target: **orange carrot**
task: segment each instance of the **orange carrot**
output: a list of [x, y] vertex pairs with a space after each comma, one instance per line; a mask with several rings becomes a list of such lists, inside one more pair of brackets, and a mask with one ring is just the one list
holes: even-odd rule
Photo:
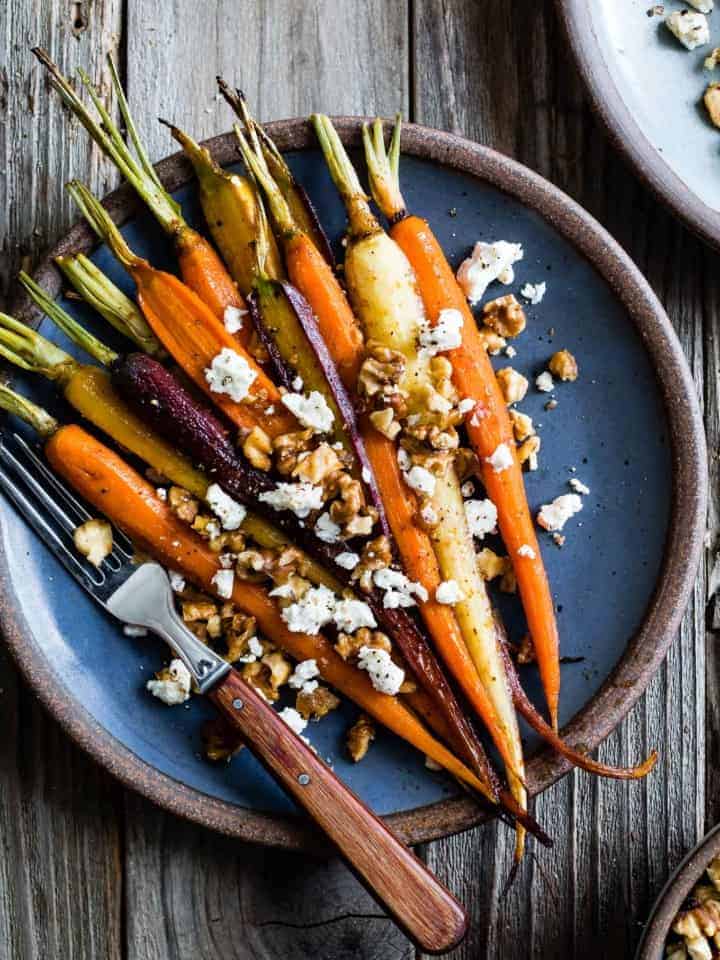
[[[420, 293], [431, 322], [436, 321], [442, 309], [457, 309], [463, 316], [462, 344], [448, 354], [453, 366], [453, 378], [460, 396], [476, 400], [476, 406], [466, 420], [468, 435], [482, 466], [482, 477], [487, 494], [497, 508], [500, 531], [512, 562], [535, 651], [552, 724], [556, 729], [560, 682], [558, 634], [553, 601], [526, 495], [521, 466], [517, 458], [512, 427], [504, 399], [472, 313], [441, 247], [426, 221], [416, 216], [407, 216], [392, 225], [391, 235], [406, 254], [417, 276]], [[486, 460], [503, 443], [513, 451], [513, 465], [497, 473]], [[524, 545], [530, 546], [532, 552], [525, 550], [519, 552]]]
[[[162, 563], [180, 572], [201, 589], [216, 593], [213, 578], [221, 568], [217, 556], [197, 534], [175, 516], [167, 505], [158, 498], [153, 487], [122, 459], [76, 424], [58, 428], [46, 442], [45, 453], [52, 467], [79, 493], [136, 543]], [[236, 578], [231, 599], [243, 612], [255, 617], [261, 632], [299, 661], [315, 659], [323, 677], [377, 720], [440, 764], [456, 777], [488, 798], [489, 790], [430, 733], [398, 699], [375, 690], [366, 674], [343, 660], [324, 637], [290, 631], [282, 618], [280, 611], [265, 588]]]
[[[246, 304], [218, 254], [208, 241], [193, 229], [184, 224], [173, 235], [183, 281], [208, 307], [219, 321], [223, 321], [226, 309], [231, 307], [246, 311]], [[248, 325], [244, 324], [237, 336], [239, 342], [246, 344], [248, 339]]]

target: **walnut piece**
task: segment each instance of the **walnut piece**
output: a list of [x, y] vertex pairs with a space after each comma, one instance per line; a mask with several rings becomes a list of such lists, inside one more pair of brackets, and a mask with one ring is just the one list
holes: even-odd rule
[[199, 511], [199, 502], [189, 491], [177, 486], [171, 486], [168, 495], [168, 504], [173, 513], [181, 520], [192, 524], [196, 517]]
[[507, 346], [507, 341], [489, 326], [484, 326], [479, 329], [480, 337], [484, 345], [486, 350], [489, 354], [494, 356], [499, 354], [503, 348]]
[[484, 305], [482, 312], [483, 322], [503, 338], [512, 338], [518, 336], [526, 327], [526, 318], [523, 308], [513, 295], [509, 294], [495, 299]]
[[513, 428], [514, 435], [517, 442], [521, 442], [535, 434], [532, 418], [518, 410], [514, 409], [508, 411]]
[[321, 484], [329, 477], [341, 469], [343, 465], [336, 451], [326, 442], [322, 442], [318, 447], [307, 454], [300, 457], [292, 472], [292, 476], [302, 481], [306, 481], [315, 485]]
[[275, 651], [269, 654], [264, 655], [260, 661], [244, 664], [242, 670], [242, 677], [264, 696], [269, 701], [277, 701], [279, 697], [279, 690], [288, 680], [292, 672], [292, 666], [284, 657], [280, 651]]
[[518, 459], [521, 464], [527, 462], [529, 471], [535, 471], [538, 467], [538, 455], [541, 445], [541, 440], [539, 436], [535, 435], [531, 435], [517, 447], [517, 453]]
[[516, 663], [523, 665], [533, 663], [537, 660], [534, 645], [530, 634], [526, 633], [523, 637], [517, 650], [516, 657]]
[[363, 759], [367, 753], [371, 742], [375, 739], [376, 728], [372, 718], [362, 713], [355, 723], [348, 730], [346, 740], [348, 751], [352, 760], [357, 763]]
[[379, 396], [387, 397], [398, 392], [400, 382], [404, 374], [406, 366], [406, 358], [401, 352], [393, 350], [374, 340], [368, 340], [366, 347], [366, 355], [358, 375], [358, 391], [361, 397], [371, 400]]
[[510, 367], [506, 367], [496, 371], [496, 378], [500, 386], [505, 402], [509, 405], [521, 401], [527, 393], [529, 382], [522, 374]]
[[318, 721], [340, 705], [340, 699], [326, 687], [319, 685], [309, 692], [302, 689], [298, 694], [296, 700], [296, 709], [305, 719]]
[[401, 429], [401, 425], [395, 419], [395, 412], [391, 407], [387, 407], [380, 410], [374, 411], [370, 413], [370, 420], [376, 430], [389, 439], [394, 441]]
[[384, 534], [366, 543], [363, 548], [360, 561], [353, 571], [351, 580], [358, 582], [360, 589], [367, 594], [373, 589], [372, 574], [377, 570], [384, 569], [392, 564], [392, 550], [388, 539]]
[[281, 435], [275, 438], [273, 442], [273, 447], [275, 459], [275, 465], [279, 473], [284, 476], [292, 474], [296, 467], [301, 454], [311, 450], [313, 443], [313, 432], [310, 428]]
[[353, 634], [339, 633], [334, 648], [339, 655], [345, 660], [354, 660], [359, 654], [360, 649], [364, 646], [372, 647], [390, 652], [392, 648], [389, 638], [380, 631], [372, 631], [368, 628], [362, 627]]
[[557, 378], [563, 381], [576, 381], [579, 371], [575, 357], [568, 350], [564, 349], [554, 353], [548, 364], [550, 372]]
[[272, 465], [271, 454], [273, 449], [271, 439], [260, 426], [254, 426], [243, 442], [242, 447], [243, 453], [253, 467], [268, 472]]
[[476, 560], [478, 571], [483, 580], [490, 581], [506, 575], [511, 568], [511, 564], [508, 557], [501, 557], [489, 548], [486, 547], [478, 552]]
[[201, 737], [205, 758], [214, 763], [228, 762], [243, 748], [244, 742], [235, 728], [221, 717], [217, 717], [206, 721], [201, 728]]

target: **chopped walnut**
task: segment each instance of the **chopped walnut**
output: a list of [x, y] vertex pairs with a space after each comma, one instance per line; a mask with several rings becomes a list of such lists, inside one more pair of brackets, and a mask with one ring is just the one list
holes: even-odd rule
[[256, 635], [256, 622], [255, 618], [244, 614], [231, 612], [229, 616], [220, 619], [223, 625], [223, 636], [226, 646], [224, 657], [229, 663], [234, 663], [247, 654], [249, 647], [249, 640]]
[[311, 450], [313, 443], [313, 433], [312, 429], [307, 429], [277, 436], [273, 441], [273, 447], [275, 459], [275, 465], [279, 473], [284, 476], [291, 475], [297, 466], [300, 455]]
[[306, 481], [315, 485], [321, 484], [327, 479], [342, 468], [343, 464], [337, 452], [326, 442], [321, 442], [318, 447], [300, 458], [292, 472], [292, 476], [302, 481]]
[[389, 637], [380, 631], [372, 631], [368, 628], [362, 627], [353, 634], [339, 633], [334, 648], [339, 655], [345, 660], [351, 660], [357, 657], [361, 648], [365, 646], [372, 647], [390, 652], [392, 647]]
[[516, 659], [517, 663], [523, 665], [532, 663], [536, 661], [536, 655], [534, 645], [531, 637], [529, 633], [526, 633], [523, 637], [517, 650]]
[[506, 593], [515, 593], [517, 590], [517, 579], [510, 560], [508, 557], [506, 568], [500, 579], [500, 591]]
[[395, 418], [395, 412], [390, 406], [379, 410], [371, 412], [369, 416], [372, 424], [382, 435], [391, 440], [396, 438], [401, 429], [401, 425]]
[[224, 761], [228, 762], [244, 747], [244, 741], [235, 728], [221, 717], [217, 717], [206, 721], [201, 728], [201, 737], [204, 755], [209, 761], [217, 763]]
[[494, 356], [499, 354], [503, 348], [507, 346], [507, 341], [489, 326], [484, 326], [479, 329], [480, 337], [484, 345], [486, 350], [489, 354]]
[[375, 725], [372, 719], [365, 714], [361, 714], [354, 724], [348, 729], [346, 740], [348, 751], [352, 760], [357, 763], [363, 759], [367, 753], [371, 742], [375, 739], [376, 731]]
[[511, 409], [509, 414], [513, 428], [514, 435], [516, 442], [521, 442], [534, 435], [535, 433], [533, 422], [531, 417], [515, 409]]
[[527, 462], [529, 471], [535, 471], [538, 467], [538, 455], [541, 445], [540, 437], [536, 435], [532, 435], [520, 444], [517, 449], [517, 454], [519, 462], [523, 464]]
[[455, 452], [454, 458], [455, 470], [461, 483], [471, 477], [476, 476], [479, 471], [479, 463], [478, 458], [474, 451], [467, 447], [460, 447]]
[[318, 721], [340, 705], [340, 699], [326, 687], [319, 685], [310, 691], [301, 690], [298, 694], [296, 700], [296, 709], [304, 719]]
[[292, 666], [279, 650], [262, 656], [261, 660], [245, 664], [242, 669], [242, 677], [262, 694], [267, 700], [276, 701], [279, 697], [279, 690], [288, 680], [292, 672]]
[[382, 535], [366, 543], [363, 548], [360, 561], [353, 571], [351, 580], [358, 582], [360, 589], [367, 594], [373, 589], [372, 574], [377, 570], [384, 569], [392, 564], [392, 550], [387, 536]]
[[477, 568], [483, 580], [490, 581], [506, 575], [511, 568], [511, 564], [508, 557], [501, 557], [492, 550], [486, 547], [479, 551], [476, 558]]
[[242, 443], [242, 449], [243, 453], [253, 467], [265, 471], [270, 471], [272, 464], [271, 455], [273, 447], [271, 439], [260, 426], [254, 426]]
[[568, 350], [564, 349], [555, 353], [551, 358], [548, 365], [550, 371], [554, 376], [563, 381], [574, 381], [577, 379], [579, 370], [575, 357]]
[[374, 340], [368, 340], [366, 347], [366, 355], [361, 367], [358, 377], [358, 391], [360, 396], [371, 400], [379, 396], [388, 397], [398, 392], [400, 382], [404, 374], [406, 366], [406, 358], [401, 352], [393, 350]]
[[509, 405], [521, 401], [527, 393], [529, 382], [524, 376], [511, 367], [506, 367], [496, 371], [496, 378], [500, 386], [505, 402]]
[[459, 446], [459, 437], [453, 425], [453, 420], [460, 420], [456, 410], [446, 414], [436, 415], [430, 415], [427, 420], [423, 415], [417, 415], [418, 420], [407, 425], [405, 429], [405, 437], [426, 444], [436, 450], [453, 450]]
[[173, 513], [182, 521], [192, 524], [196, 517], [199, 511], [199, 502], [189, 491], [177, 486], [171, 486], [168, 495], [168, 504]]
[[270, 550], [246, 549], [237, 554], [235, 565], [235, 570], [239, 578], [251, 582], [259, 582], [267, 578], [267, 571], [274, 558], [274, 553]]
[[336, 497], [330, 505], [329, 511], [332, 521], [340, 526], [344, 537], [349, 538], [356, 536], [369, 536], [378, 517], [375, 508], [366, 505], [362, 483], [348, 474], [342, 472], [335, 475], [328, 490], [329, 495]]
[[503, 338], [512, 338], [518, 336], [526, 327], [526, 318], [523, 308], [512, 294], [509, 294], [495, 299], [485, 304], [482, 311], [483, 322]]
[[185, 623], [191, 623], [199, 621], [208, 621], [216, 612], [216, 603], [210, 600], [196, 599], [184, 601], [181, 604], [182, 618]]

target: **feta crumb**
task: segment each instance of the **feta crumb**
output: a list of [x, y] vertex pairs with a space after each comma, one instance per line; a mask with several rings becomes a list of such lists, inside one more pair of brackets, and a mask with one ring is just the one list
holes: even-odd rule
[[371, 472], [367, 467], [363, 467], [361, 472], [361, 476], [364, 483], [368, 484], [372, 481], [372, 476]]
[[389, 653], [386, 650], [364, 646], [360, 648], [357, 664], [359, 668], [367, 672], [374, 688], [380, 692], [390, 695], [394, 695], [398, 693], [404, 681], [404, 671], [392, 661]]
[[206, 500], [215, 515], [220, 519], [223, 529], [230, 531], [237, 530], [244, 521], [247, 511], [245, 507], [234, 500], [217, 484], [213, 483], [208, 488], [206, 494]]
[[554, 382], [551, 373], [548, 371], [544, 371], [536, 378], [535, 382], [536, 388], [541, 392], [551, 392], [554, 388]]
[[436, 479], [430, 471], [421, 466], [416, 465], [404, 474], [405, 481], [413, 490], [431, 496], [434, 492], [436, 484]]
[[712, 12], [713, 8], [713, 0], [686, 0], [690, 5], [703, 14], [708, 14]]
[[316, 659], [309, 659], [297, 663], [293, 672], [288, 681], [289, 686], [294, 689], [303, 689], [306, 682], [312, 680], [320, 675]]
[[420, 519], [426, 524], [431, 526], [438, 523], [438, 516], [431, 504], [425, 503], [420, 510]]
[[223, 316], [223, 323], [228, 333], [234, 334], [240, 331], [243, 326], [243, 318], [247, 315], [248, 311], [234, 306], [226, 306]]
[[376, 628], [377, 622], [369, 606], [366, 602], [354, 599], [344, 599], [336, 602], [333, 618], [338, 630], [347, 634], [351, 634], [363, 627]]
[[169, 706], [182, 704], [189, 699], [191, 687], [191, 675], [184, 663], [178, 659], [173, 659], [166, 671], [161, 672], [166, 675], [164, 679], [151, 679], [146, 684], [146, 690]]
[[500, 241], [489, 243], [478, 241], [474, 246], [471, 256], [462, 262], [457, 273], [457, 279], [467, 298], [474, 305], [480, 301], [490, 283], [497, 279], [504, 284], [511, 284], [514, 279], [513, 264], [522, 259], [524, 254], [521, 244]]
[[590, 488], [577, 478], [573, 477], [568, 480], [569, 485], [575, 492], [579, 494], [586, 495], [590, 494]]
[[238, 658], [238, 662], [245, 663], [251, 663], [256, 662], [259, 658], [263, 656], [264, 650], [263, 646], [256, 636], [251, 636], [248, 641], [248, 653]]
[[436, 324], [431, 326], [426, 318], [420, 333], [420, 345], [430, 356], [459, 347], [462, 342], [462, 331], [464, 320], [461, 312], [453, 308], [441, 310]]
[[496, 506], [490, 499], [478, 500], [469, 499], [464, 502], [465, 514], [471, 534], [475, 537], [482, 539], [488, 534], [496, 532], [498, 514]]
[[298, 375], [294, 379], [291, 384], [293, 390], [297, 392], [302, 391], [304, 384], [303, 378]]
[[441, 765], [437, 763], [434, 759], [426, 755], [424, 764], [427, 769], [433, 771], [440, 771], [443, 769]]
[[257, 374], [250, 366], [245, 358], [232, 349], [225, 347], [213, 359], [209, 368], [204, 371], [206, 381], [210, 388], [211, 392], [226, 394], [236, 402], [242, 401], [248, 394], [250, 387], [256, 378]]
[[513, 346], [509, 344], [505, 348], [504, 352], [507, 357], [512, 358], [516, 356], [517, 350]]
[[504, 471], [513, 465], [513, 458], [512, 453], [507, 443], [500, 443], [491, 456], [483, 458], [492, 467], [494, 472], [497, 473]]
[[461, 492], [462, 496], [466, 499], [471, 498], [474, 494], [475, 490], [475, 486], [472, 480], [468, 480], [462, 484], [461, 488]]
[[234, 572], [229, 569], [221, 569], [212, 577], [211, 582], [215, 587], [219, 596], [224, 599], [229, 599], [232, 597], [234, 582]]
[[539, 304], [543, 299], [545, 295], [547, 286], [546, 282], [541, 282], [537, 284], [525, 283], [520, 291], [521, 296], [529, 301], [533, 305]]
[[703, 13], [696, 13], [686, 10], [673, 12], [666, 17], [665, 24], [670, 31], [686, 49], [693, 50], [697, 47], [708, 43], [710, 38], [708, 22]]
[[410, 468], [411, 464], [411, 460], [410, 456], [406, 450], [402, 447], [399, 447], [397, 454], [397, 461], [399, 466], [402, 471], [406, 471]]
[[306, 518], [310, 512], [322, 508], [323, 504], [323, 492], [322, 487], [314, 485], [306, 481], [296, 483], [277, 482], [275, 491], [265, 491], [260, 494], [258, 499], [269, 504], [275, 510], [290, 510], [300, 519]]
[[581, 511], [583, 506], [581, 498], [577, 493], [560, 495], [550, 504], [542, 505], [536, 520], [540, 526], [549, 531], [560, 531], [571, 517]]
[[374, 571], [373, 582], [378, 588], [384, 591], [383, 603], [385, 608], [390, 609], [414, 606], [416, 602], [415, 597], [424, 602], [428, 599], [427, 590], [419, 583], [411, 581], [401, 572], [388, 567]]
[[435, 596], [436, 601], [442, 604], [453, 605], [463, 600], [464, 596], [456, 581], [452, 579], [440, 583], [436, 589]]
[[167, 501], [168, 493], [167, 489], [159, 486], [156, 490], [156, 494], [158, 498], [162, 501]]
[[469, 397], [462, 399], [458, 405], [458, 412], [464, 416], [470, 412], [476, 406], [476, 401], [472, 398]]
[[275, 412], [275, 405], [271, 404], [264, 411], [266, 415], [270, 416], [274, 414]]
[[328, 512], [323, 512], [317, 520], [315, 526], [315, 532], [318, 538], [324, 542], [329, 543], [335, 543], [340, 539], [341, 527], [332, 520]]
[[339, 554], [335, 557], [335, 563], [347, 570], [354, 570], [360, 561], [360, 556], [356, 553], [347, 551]]
[[331, 431], [334, 420], [334, 415], [320, 391], [312, 391], [308, 396], [298, 393], [284, 393], [280, 400], [286, 408], [291, 411], [301, 424], [305, 427], [313, 430], [318, 433], [325, 433]]
[[123, 628], [123, 632], [126, 637], [137, 638], [148, 636], [148, 629], [142, 626], [128, 624], [124, 624]]
[[184, 591], [186, 586], [185, 578], [178, 572], [170, 569], [168, 572], [171, 588], [173, 592], [180, 593]]
[[522, 544], [517, 551], [518, 556], [527, 558], [531, 559], [535, 559], [536, 555], [535, 551], [530, 545], [526, 544]]
[[291, 632], [317, 633], [325, 626], [332, 621], [335, 609], [335, 597], [332, 591], [324, 585], [320, 585], [307, 590], [299, 600], [289, 605], [282, 610], [282, 617]]
[[280, 718], [284, 721], [293, 732], [300, 736], [307, 726], [307, 722], [295, 708], [291, 707], [284, 707], [279, 713]]

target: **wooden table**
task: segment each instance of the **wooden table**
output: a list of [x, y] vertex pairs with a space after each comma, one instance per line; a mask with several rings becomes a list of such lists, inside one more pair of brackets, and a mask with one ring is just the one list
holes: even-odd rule
[[[79, 65], [106, 82], [105, 53], [117, 56], [139, 126], [154, 159], [175, 151], [171, 138], [154, 118], [169, 117], [200, 138], [229, 128], [230, 112], [216, 100], [216, 73], [242, 86], [261, 119], [303, 115], [320, 108], [330, 113], [395, 114], [468, 136], [514, 156], [558, 185], [591, 211], [630, 252], [664, 303], [687, 353], [706, 412], [712, 476], [708, 549], [715, 549], [718, 523], [717, 474], [720, 270], [718, 258], [675, 223], [620, 162], [591, 115], [549, 0], [84, 0], [8, 0], [0, 5], [0, 295], [10, 294], [15, 272], [57, 239], [75, 216], [62, 184], [77, 175], [103, 194], [117, 179], [49, 91], [28, 47], [43, 44], [66, 72]], [[245, 846], [172, 818], [121, 787], [76, 749], [28, 695], [12, 666], [3, 658], [0, 686], [0, 960], [129, 960], [293, 958], [407, 960], [415, 952], [341, 866]], [[492, 826], [429, 845], [420, 852], [470, 909], [473, 929], [456, 958], [542, 957], [629, 958], [652, 900], [673, 866], [719, 816], [717, 645], [705, 622], [706, 576], [701, 572], [690, 608], [667, 662], [624, 724], [601, 749], [602, 759], [623, 764], [657, 746], [662, 760], [646, 784], [633, 786], [571, 774], [537, 802], [537, 815], [555, 838], [555, 849], [527, 859], [508, 897], [499, 897], [511, 856], [511, 835]]]

